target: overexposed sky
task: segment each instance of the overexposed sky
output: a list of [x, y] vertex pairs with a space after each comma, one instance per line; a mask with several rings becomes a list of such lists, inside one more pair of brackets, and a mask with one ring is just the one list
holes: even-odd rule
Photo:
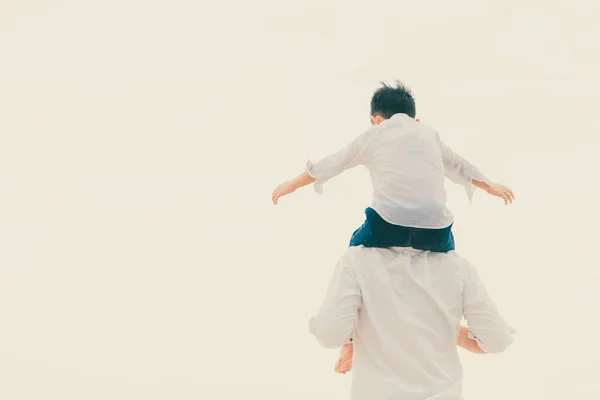
[[305, 188], [272, 208], [269, 195], [276, 184], [301, 172], [308, 157], [318, 158], [340, 147], [367, 128], [370, 97], [380, 80], [400, 79], [414, 89], [419, 117], [439, 130], [444, 140], [491, 178], [513, 187], [518, 199], [511, 208], [479, 192], [470, 206], [460, 188], [447, 185], [459, 252], [478, 265], [489, 289], [508, 319], [520, 332], [514, 347], [505, 355], [490, 357], [465, 356], [465, 399], [595, 399], [599, 397], [600, 347], [593, 338], [600, 336], [600, 263], [595, 257], [600, 220], [599, 155], [600, 67], [600, 6], [593, 1], [507, 2], [465, 1], [374, 2], [357, 7], [341, 1], [137, 1], [0, 1], [0, 285], [0, 398], [9, 400], [86, 399], [348, 399], [349, 379], [331, 373], [336, 353], [320, 349], [307, 332], [307, 321], [319, 304], [329, 276], [371, 197], [367, 174], [359, 167], [328, 183], [322, 197]]

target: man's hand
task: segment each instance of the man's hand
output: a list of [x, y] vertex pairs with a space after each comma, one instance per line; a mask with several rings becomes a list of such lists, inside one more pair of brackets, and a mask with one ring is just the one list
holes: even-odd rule
[[334, 368], [335, 372], [342, 374], [346, 374], [348, 372], [352, 369], [353, 353], [353, 343], [348, 343], [343, 346], [340, 353], [340, 357], [337, 363]]
[[512, 204], [515, 196], [511, 189], [506, 186], [496, 183], [492, 183], [485, 189], [487, 193], [493, 196], [499, 197], [503, 199], [505, 203], [505, 205]]
[[278, 203], [279, 198], [294, 192], [297, 188], [297, 185], [292, 181], [288, 181], [278, 185], [272, 194], [272, 201], [274, 205], [277, 205]]

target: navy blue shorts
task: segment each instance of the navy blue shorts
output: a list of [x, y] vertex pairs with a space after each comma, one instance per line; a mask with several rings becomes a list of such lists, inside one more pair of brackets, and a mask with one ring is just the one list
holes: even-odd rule
[[415, 228], [391, 224], [382, 219], [380, 215], [373, 209], [369, 207], [365, 210], [366, 218], [364, 224], [353, 233], [349, 246], [352, 247], [358, 246], [383, 248], [396, 247], [410, 247], [420, 250], [426, 250], [434, 252], [447, 252], [455, 249], [454, 237], [451, 229], [453, 225], [440, 229]]

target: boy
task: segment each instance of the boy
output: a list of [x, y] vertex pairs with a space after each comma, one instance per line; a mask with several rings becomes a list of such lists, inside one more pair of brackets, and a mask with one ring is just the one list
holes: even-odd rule
[[[363, 164], [369, 170], [373, 189], [372, 205], [366, 209], [366, 221], [353, 233], [349, 246], [382, 247], [411, 247], [419, 250], [446, 252], [456, 249], [452, 232], [453, 216], [446, 206], [445, 177], [464, 186], [470, 201], [476, 186], [492, 195], [502, 198], [506, 204], [512, 203], [515, 194], [507, 187], [490, 181], [475, 167], [444, 144], [436, 131], [415, 120], [416, 110], [415, 102], [410, 90], [397, 80], [395, 87], [384, 84], [374, 94], [371, 101], [371, 127], [341, 150], [316, 163], [308, 162], [305, 172], [297, 177], [278, 186], [272, 194], [272, 203], [277, 204], [280, 197], [287, 195], [304, 186], [315, 182], [316, 193], [322, 193], [323, 184], [347, 169]], [[342, 372], [350, 368], [352, 346], [345, 346], [335, 371]]]

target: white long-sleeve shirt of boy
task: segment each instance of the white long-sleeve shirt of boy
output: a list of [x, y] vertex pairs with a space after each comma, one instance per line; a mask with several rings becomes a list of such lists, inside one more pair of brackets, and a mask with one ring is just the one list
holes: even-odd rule
[[445, 176], [455, 183], [464, 185], [470, 201], [475, 189], [471, 180], [490, 183], [488, 179], [473, 165], [454, 152], [442, 142], [437, 132], [405, 114], [396, 114], [391, 118], [373, 126], [351, 142], [343, 149], [315, 163], [308, 161], [306, 171], [315, 181], [315, 189], [317, 193], [322, 193], [323, 184], [344, 171], [362, 164], [368, 169], [373, 187], [372, 208], [387, 222], [396, 225], [433, 229], [444, 228], [453, 223], [453, 216], [446, 205]]

